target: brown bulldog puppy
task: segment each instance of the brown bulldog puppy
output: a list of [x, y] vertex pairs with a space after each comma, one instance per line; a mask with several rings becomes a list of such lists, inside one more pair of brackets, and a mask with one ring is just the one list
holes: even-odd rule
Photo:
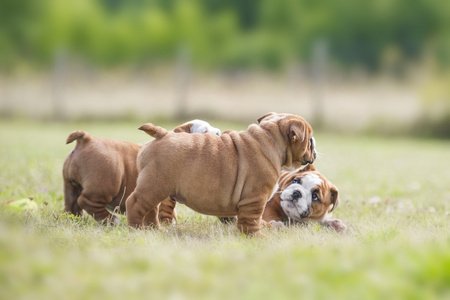
[[140, 128], [157, 139], [143, 147], [138, 156], [138, 164], [139, 174], [136, 188], [126, 201], [127, 220], [130, 227], [159, 226], [158, 217], [158, 204], [169, 196], [173, 199], [201, 213], [221, 217], [229, 217], [238, 216], [237, 226], [242, 232], [260, 234], [261, 217], [265, 205], [278, 179], [283, 166], [297, 168], [305, 164], [314, 162], [316, 155], [312, 136], [313, 132], [311, 127], [303, 118], [290, 114], [270, 113], [258, 119], [258, 124], [251, 124], [246, 131], [228, 131], [219, 136], [208, 134], [175, 134], [149, 123]]
[[284, 224], [289, 224], [292, 222], [305, 222], [307, 221], [318, 222], [323, 225], [328, 226], [338, 231], [345, 231], [347, 226], [337, 219], [330, 219], [331, 213], [339, 204], [338, 190], [327, 178], [317, 171], [314, 165], [310, 164], [302, 169], [289, 172], [282, 172], [278, 184], [278, 189], [266, 205], [263, 215], [263, 220], [277, 227]]
[[[111, 222], [120, 222], [119, 218], [111, 214], [108, 210], [121, 213], [125, 213], [125, 201], [135, 188], [138, 174], [136, 160], [138, 153], [142, 146], [131, 142], [94, 137], [82, 130], [78, 130], [71, 133], [67, 139], [67, 144], [76, 140], [77, 144], [65, 160], [63, 167], [65, 211], [77, 215], [81, 215], [83, 209], [98, 221]], [[196, 133], [212, 132], [220, 135], [220, 130], [211, 126], [206, 121], [194, 120], [174, 128], [173, 132]], [[176, 219], [175, 202], [167, 198], [160, 207], [160, 220], [169, 223]]]

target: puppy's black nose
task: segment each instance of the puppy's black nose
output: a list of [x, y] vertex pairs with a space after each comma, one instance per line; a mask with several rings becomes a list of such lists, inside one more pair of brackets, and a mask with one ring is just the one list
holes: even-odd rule
[[292, 195], [292, 196], [294, 199], [298, 199], [302, 197], [302, 194], [298, 191], [294, 191]]

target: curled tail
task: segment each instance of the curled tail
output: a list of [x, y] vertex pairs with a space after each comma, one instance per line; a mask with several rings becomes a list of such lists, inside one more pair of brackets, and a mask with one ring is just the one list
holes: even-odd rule
[[145, 132], [151, 136], [157, 139], [159, 139], [163, 137], [168, 134], [168, 131], [162, 127], [156, 126], [150, 123], [147, 123], [138, 128], [141, 130]]
[[67, 144], [71, 143], [76, 140], [79, 142], [84, 141], [82, 142], [86, 142], [90, 140], [91, 138], [90, 134], [82, 130], [77, 130], [70, 133], [66, 141], [66, 145]]

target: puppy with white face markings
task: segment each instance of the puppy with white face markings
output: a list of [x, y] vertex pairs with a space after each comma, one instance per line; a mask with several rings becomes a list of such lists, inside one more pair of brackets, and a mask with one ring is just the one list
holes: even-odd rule
[[314, 166], [310, 164], [302, 169], [282, 173], [278, 182], [278, 188], [266, 205], [263, 216], [263, 220], [270, 223], [274, 226], [278, 227], [295, 222], [318, 222], [322, 225], [330, 227], [340, 232], [346, 230], [347, 226], [337, 219], [331, 219], [331, 212], [339, 205], [338, 189], [324, 176], [316, 170]]
[[[280, 196], [281, 200], [281, 205], [287, 216], [292, 219], [297, 220], [308, 218], [310, 215], [310, 209], [313, 201], [320, 201], [316, 188], [322, 185], [323, 181], [315, 174], [308, 174], [301, 178], [294, 178], [289, 186], [283, 190]], [[324, 214], [318, 218], [325, 218]]]

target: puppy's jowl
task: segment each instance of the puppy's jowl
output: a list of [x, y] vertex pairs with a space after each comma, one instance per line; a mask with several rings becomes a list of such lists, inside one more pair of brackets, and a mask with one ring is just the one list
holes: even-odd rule
[[246, 131], [226, 131], [221, 136], [177, 133], [176, 134], [150, 124], [143, 125], [142, 129], [157, 139], [145, 145], [139, 153], [137, 161], [139, 172], [136, 189], [128, 198], [126, 202], [127, 218], [128, 224], [133, 227], [159, 226], [158, 215], [158, 204], [169, 196], [174, 199], [201, 213], [223, 217], [238, 216], [238, 228], [245, 233], [259, 233], [262, 214], [266, 203], [279, 177], [282, 166], [297, 168], [305, 164], [314, 162], [316, 155], [312, 138], [313, 131], [309, 124], [301, 117], [290, 114], [270, 113], [258, 119], [258, 124], [251, 124]]
[[276, 226], [281, 223], [288, 224], [291, 222], [318, 222], [323, 225], [331, 227], [337, 231], [343, 231], [347, 228], [339, 219], [331, 219], [331, 213], [339, 204], [338, 190], [327, 178], [317, 171], [315, 167], [311, 164], [302, 169], [282, 173], [278, 182], [279, 188], [267, 204], [263, 216], [264, 221], [271, 223]]
[[[76, 140], [77, 144], [66, 159], [63, 168], [65, 211], [77, 215], [81, 215], [83, 209], [98, 221], [111, 222], [118, 222], [120, 219], [111, 214], [108, 210], [121, 213], [125, 213], [125, 201], [135, 188], [138, 171], [136, 165], [136, 159], [141, 146], [133, 143], [117, 140], [93, 137], [83, 130], [78, 130], [71, 133], [67, 139], [67, 144]], [[173, 132], [198, 133], [211, 132], [220, 135], [220, 130], [211, 126], [206, 121], [194, 120], [175, 128]], [[167, 198], [160, 205], [160, 219], [165, 222], [170, 222], [177, 217], [174, 209], [175, 203]]]

